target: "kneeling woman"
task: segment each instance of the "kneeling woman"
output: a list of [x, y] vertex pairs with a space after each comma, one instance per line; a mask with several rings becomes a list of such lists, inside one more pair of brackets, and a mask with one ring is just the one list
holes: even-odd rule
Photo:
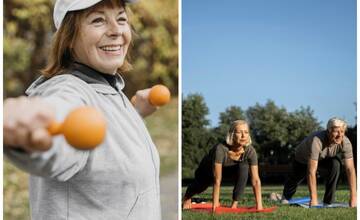
[[210, 151], [202, 160], [199, 166], [195, 172], [195, 179], [188, 187], [184, 197], [183, 208], [187, 209], [191, 208], [191, 199], [193, 195], [198, 194], [204, 191], [213, 183], [213, 211], [220, 205], [219, 200], [220, 188], [222, 177], [235, 177], [231, 208], [236, 208], [240, 197], [244, 192], [248, 177], [249, 170], [250, 170], [252, 187], [255, 195], [256, 207], [259, 210], [263, 209], [262, 205], [261, 188], [261, 184], [258, 172], [258, 164], [256, 152], [251, 143], [251, 138], [249, 132], [249, 127], [246, 121], [238, 120], [233, 122], [226, 136], [226, 143], [220, 143], [213, 147]]

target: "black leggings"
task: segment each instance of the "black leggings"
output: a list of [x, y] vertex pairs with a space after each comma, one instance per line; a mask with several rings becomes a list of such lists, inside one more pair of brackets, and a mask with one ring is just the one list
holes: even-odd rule
[[[328, 158], [321, 160], [318, 164], [318, 168], [320, 175], [326, 176], [326, 181], [325, 186], [326, 188], [323, 200], [324, 203], [329, 204], [333, 203], [335, 199], [335, 195], [337, 184], [339, 178], [341, 165], [340, 159], [337, 157], [331, 157], [333, 158]], [[288, 200], [292, 198], [296, 191], [298, 185], [306, 178], [308, 169], [306, 164], [302, 164], [294, 160], [293, 163], [292, 171], [289, 177], [284, 186], [283, 193], [284, 197]]]
[[[232, 198], [234, 201], [238, 201], [241, 195], [243, 195], [245, 187], [247, 182], [249, 169], [249, 165], [245, 162], [242, 162], [235, 165], [227, 167], [223, 167], [222, 172], [222, 179], [230, 178], [234, 180], [234, 186]], [[184, 197], [186, 199], [190, 198], [196, 194], [199, 194], [206, 190], [208, 187], [214, 183], [214, 179], [213, 170], [205, 167], [199, 166], [195, 173], [195, 178], [193, 182], [189, 185], [187, 189]]]

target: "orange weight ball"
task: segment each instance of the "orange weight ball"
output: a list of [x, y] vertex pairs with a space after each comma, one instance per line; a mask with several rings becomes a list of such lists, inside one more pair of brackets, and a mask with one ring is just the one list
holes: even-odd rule
[[171, 97], [169, 89], [166, 86], [162, 85], [159, 84], [152, 87], [149, 94], [149, 101], [152, 105], [157, 106], [162, 106], [166, 104], [170, 101], [170, 97]]
[[93, 149], [97, 146], [102, 143], [105, 137], [106, 129], [106, 125], [105, 120], [102, 114], [92, 107], [80, 107], [70, 112], [65, 119], [63, 123], [52, 123], [48, 129], [49, 133], [53, 135], [59, 134], [63, 134], [67, 142], [75, 148], [83, 150]]

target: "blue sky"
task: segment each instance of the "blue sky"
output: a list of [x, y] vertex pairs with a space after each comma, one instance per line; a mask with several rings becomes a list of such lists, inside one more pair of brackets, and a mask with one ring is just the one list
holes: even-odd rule
[[274, 100], [277, 105], [285, 107], [289, 111], [293, 111], [303, 106], [310, 106], [314, 111], [315, 116], [324, 125], [330, 117], [336, 116], [344, 118], [350, 125], [355, 125], [356, 108], [356, 0], [226, 0], [222, 1], [206, 0], [182, 0], [182, 91], [185, 96], [191, 93], [201, 93], [204, 97], [210, 111], [209, 118], [213, 126], [217, 125], [219, 113], [225, 110], [229, 105], [238, 105], [244, 110], [258, 103], [262, 105], [269, 99]]

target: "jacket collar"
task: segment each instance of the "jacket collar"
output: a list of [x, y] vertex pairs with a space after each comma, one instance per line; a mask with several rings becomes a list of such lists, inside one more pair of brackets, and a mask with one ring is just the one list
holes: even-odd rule
[[119, 91], [123, 89], [125, 85], [124, 81], [120, 75], [118, 73], [114, 75], [103, 73], [92, 68], [84, 64], [77, 62], [75, 62], [71, 65], [69, 73], [75, 76], [76, 76], [84, 81], [89, 84], [99, 84], [113, 87], [115, 90]]
[[[105, 94], [117, 95], [124, 87], [125, 85], [123, 78], [119, 74], [111, 75], [100, 72], [86, 65], [79, 63], [74, 63], [64, 72], [59, 75], [69, 74], [73, 75], [82, 80], [88, 84], [94, 89], [98, 92]], [[44, 76], [40, 76], [39, 78], [35, 80], [25, 92], [27, 95], [31, 94], [33, 90], [37, 88], [42, 84], [51, 78], [49, 78]], [[56, 75], [52, 77], [56, 77]]]

